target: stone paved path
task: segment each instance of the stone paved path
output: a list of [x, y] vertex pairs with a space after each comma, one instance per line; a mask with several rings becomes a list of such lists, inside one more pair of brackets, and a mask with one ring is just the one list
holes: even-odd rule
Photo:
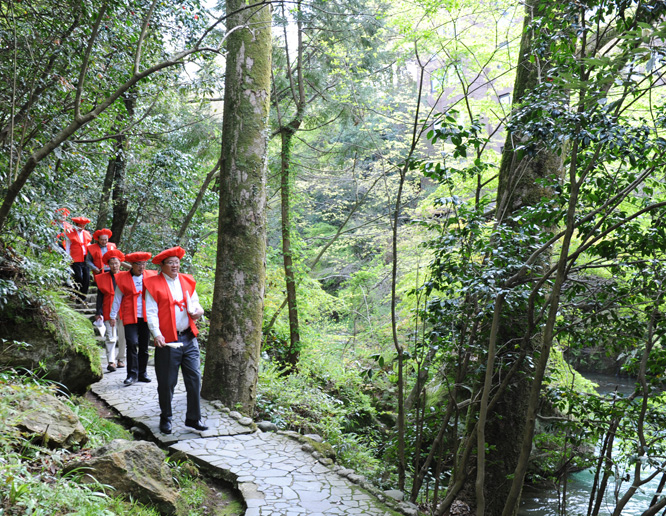
[[128, 387], [124, 386], [125, 368], [106, 374], [102, 380], [92, 386], [92, 391], [125, 416], [146, 429], [172, 451], [184, 451], [194, 462], [220, 470], [225, 478], [233, 480], [244, 498], [247, 506], [246, 516], [356, 515], [379, 516], [397, 514], [349, 478], [358, 481], [358, 477], [350, 470], [325, 465], [326, 459], [318, 460], [313, 454], [303, 450], [303, 444], [283, 433], [263, 432], [252, 426], [244, 426], [210, 402], [202, 399], [202, 418], [210, 429], [200, 434], [184, 427], [185, 392], [182, 379], [178, 383], [174, 397], [173, 434], [166, 436], [158, 431], [159, 415], [154, 368], [149, 364], [148, 373], [153, 383], [137, 383]]

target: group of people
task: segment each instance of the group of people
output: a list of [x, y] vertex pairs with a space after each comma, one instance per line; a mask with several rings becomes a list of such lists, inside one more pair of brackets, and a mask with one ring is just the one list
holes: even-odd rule
[[[196, 290], [196, 282], [191, 275], [180, 273], [180, 262], [186, 251], [178, 246], [164, 250], [154, 257], [148, 252], [123, 253], [108, 239], [113, 235], [109, 229], [101, 229], [91, 234], [84, 228], [91, 221], [84, 217], [72, 217], [73, 226], [66, 223], [64, 219], [70, 212], [60, 211], [64, 237], [63, 246], [71, 258], [71, 266], [78, 289], [79, 303], [85, 303], [89, 287], [91, 269], [98, 289], [95, 320], [104, 324], [108, 372], [125, 367], [128, 371], [123, 385], [130, 386], [138, 382], [151, 383], [147, 370], [151, 338], [155, 348], [155, 369], [160, 410], [160, 431], [166, 435], [172, 432], [172, 400], [180, 368], [187, 393], [186, 426], [202, 432], [208, 429], [201, 419], [200, 400], [201, 373], [196, 321], [204, 314]], [[149, 261], [158, 266], [159, 270], [146, 269]], [[130, 270], [120, 271], [123, 264]]]

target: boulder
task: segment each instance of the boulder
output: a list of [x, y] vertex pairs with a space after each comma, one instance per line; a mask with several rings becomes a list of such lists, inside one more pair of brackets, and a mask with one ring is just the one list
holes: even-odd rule
[[13, 295], [0, 309], [0, 361], [5, 367], [23, 368], [33, 371], [38, 371], [41, 377], [63, 384], [72, 393], [84, 393], [89, 386], [102, 378], [101, 360], [99, 347], [96, 343], [90, 321], [70, 308], [56, 296], [51, 300], [30, 302]]
[[165, 461], [165, 454], [156, 444], [146, 441], [130, 441], [117, 439], [92, 452], [90, 459], [73, 462], [67, 465], [65, 473], [81, 467], [85, 475], [81, 481], [88, 483], [98, 483], [113, 486], [117, 495], [134, 498], [141, 502], [155, 506], [161, 514], [172, 515], [176, 513], [176, 502], [178, 497], [170, 470]]
[[403, 491], [393, 489], [395, 490], [385, 490], [384, 493], [387, 496], [395, 500], [399, 501], [403, 501], [405, 496]]
[[42, 444], [54, 448], [71, 448], [85, 444], [87, 440], [87, 435], [85, 430], [78, 418], [69, 407], [52, 395], [45, 393], [22, 401], [19, 405], [20, 415], [16, 426], [30, 433], [35, 434]]
[[459, 500], [454, 500], [449, 510], [451, 516], [474, 516], [475, 512], [471, 509], [469, 505]]
[[273, 423], [269, 421], [262, 421], [258, 423], [257, 422], [257, 427], [264, 432], [277, 432], [278, 430], [278, 426]]
[[419, 513], [418, 508], [416, 505], [409, 502], [401, 502], [398, 506], [399, 511], [403, 514], [407, 516], [418, 516]]

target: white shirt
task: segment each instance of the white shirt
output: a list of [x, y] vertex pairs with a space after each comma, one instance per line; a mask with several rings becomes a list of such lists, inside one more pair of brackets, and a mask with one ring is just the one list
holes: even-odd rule
[[[135, 276], [130, 272], [136, 290], [139, 294], [136, 298], [137, 314], [137, 318], [143, 318], [143, 301], [141, 293], [143, 289], [143, 275]], [[116, 284], [114, 295], [114, 299], [110, 313], [110, 319], [116, 319], [120, 308], [121, 302], [123, 298], [123, 294], [119, 287]]]
[[[189, 317], [187, 312], [188, 308], [193, 311], [199, 309], [203, 310], [199, 302], [198, 295], [195, 290], [190, 297], [190, 306], [185, 306], [182, 310], [176, 305], [173, 306], [176, 324], [176, 330], [179, 332], [185, 331], [190, 325]], [[146, 314], [148, 326], [154, 338], [162, 335], [159, 327], [158, 304], [152, 296], [149, 291], [146, 291]], [[174, 279], [165, 274], [159, 273], [165, 278], [172, 297], [174, 301], [181, 302], [185, 300], [180, 280], [177, 275]]]

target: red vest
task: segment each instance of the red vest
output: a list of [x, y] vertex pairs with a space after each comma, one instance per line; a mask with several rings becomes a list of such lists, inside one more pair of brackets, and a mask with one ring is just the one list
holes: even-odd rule
[[[187, 305], [173, 300], [167, 281], [162, 273], [145, 280], [144, 288], [149, 291], [151, 295], [156, 301], [158, 308], [159, 328], [166, 342], [175, 342], [178, 340], [174, 310], [179, 309], [187, 310]], [[195, 290], [196, 282], [192, 276], [185, 274], [178, 274], [178, 278], [183, 292], [183, 303], [185, 303], [186, 291], [192, 296]], [[198, 334], [198, 330], [193, 319], [189, 317], [190, 328], [196, 338]]]
[[[91, 256], [93, 262], [96, 267], [103, 270], [104, 268], [102, 258], [103, 256], [101, 248], [96, 242], [95, 244], [90, 244], [87, 249]], [[113, 249], [116, 249], [116, 244], [109, 242], [107, 245], [107, 252]]]
[[[103, 317], [105, 321], [110, 320], [110, 313], [114, 299], [115, 291], [112, 276], [109, 272], [105, 273], [102, 273], [96, 276], [96, 281], [98, 289], [104, 296], [103, 303]], [[118, 314], [118, 319], [122, 321], [122, 306]]]
[[70, 241], [70, 255], [73, 262], [81, 262], [85, 261], [86, 251], [88, 244], [91, 242], [92, 238], [89, 232], [85, 230], [82, 231], [83, 243], [79, 238], [78, 232], [74, 229], [73, 229], [65, 234]]
[[143, 289], [140, 293], [136, 291], [134, 282], [130, 271], [119, 272], [115, 277], [117, 287], [120, 289], [123, 295], [119, 312], [123, 314], [123, 324], [136, 324], [138, 319], [137, 312], [137, 297], [141, 295], [143, 303], [143, 308], [141, 317], [146, 320], [145, 299], [145, 283], [146, 279], [157, 274], [155, 270], [145, 270], [143, 274]]

